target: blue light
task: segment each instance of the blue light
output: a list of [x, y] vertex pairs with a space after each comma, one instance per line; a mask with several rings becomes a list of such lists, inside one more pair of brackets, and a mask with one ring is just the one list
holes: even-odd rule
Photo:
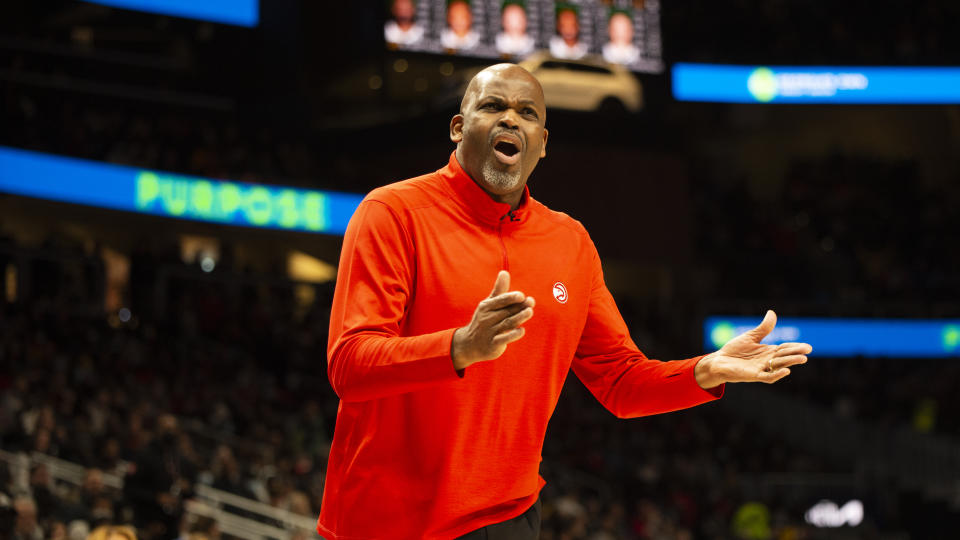
[[202, 20], [227, 24], [249, 27], [257, 26], [259, 19], [259, 0], [84, 0], [90, 2], [109, 6]]
[[[811, 343], [815, 355], [831, 357], [850, 357], [854, 356], [919, 358], [924, 357], [960, 357], [960, 319], [870, 319], [782, 318], [764, 343], [802, 342]], [[730, 339], [760, 324], [760, 318], [712, 316], [704, 321], [704, 350], [712, 351], [717, 349]]]
[[748, 103], [811, 103], [882, 104], [960, 104], [960, 67], [859, 67], [825, 66], [754, 66], [676, 63], [671, 70], [674, 97], [681, 101]]
[[8, 148], [0, 147], [0, 192], [56, 201], [127, 211], [223, 224], [331, 234], [343, 234], [351, 216], [362, 199], [361, 195], [275, 186], [192, 177]]

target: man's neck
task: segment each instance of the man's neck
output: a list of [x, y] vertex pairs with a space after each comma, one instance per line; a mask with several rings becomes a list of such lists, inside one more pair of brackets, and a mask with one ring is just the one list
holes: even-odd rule
[[492, 199], [496, 202], [509, 205], [511, 210], [516, 210], [519, 206], [523, 196], [524, 190], [522, 185], [520, 189], [504, 194], [493, 193], [486, 187], [484, 183], [476, 179], [468, 173], [468, 176]]
[[525, 184], [521, 185], [517, 190], [504, 194], [500, 194], [491, 192], [482, 181], [478, 180], [476, 176], [467, 171], [464, 167], [464, 161], [462, 158], [460, 148], [456, 149], [456, 158], [465, 174], [493, 200], [496, 202], [509, 205], [512, 210], [516, 210], [519, 206], [525, 190]]
[[523, 189], [503, 195], [498, 195], [487, 192], [495, 201], [509, 205], [511, 210], [516, 210], [519, 206], [523, 196]]

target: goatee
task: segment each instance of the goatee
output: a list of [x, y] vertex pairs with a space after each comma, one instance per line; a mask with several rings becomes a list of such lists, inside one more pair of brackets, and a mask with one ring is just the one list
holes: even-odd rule
[[482, 172], [485, 183], [496, 188], [507, 191], [512, 191], [517, 187], [521, 181], [521, 171], [513, 173], [507, 171], [499, 170], [488, 161], [484, 165]]

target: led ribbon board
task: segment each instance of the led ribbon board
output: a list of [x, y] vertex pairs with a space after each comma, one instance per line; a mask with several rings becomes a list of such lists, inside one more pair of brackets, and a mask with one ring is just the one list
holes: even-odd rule
[[[773, 344], [797, 341], [811, 343], [815, 355], [833, 357], [871, 356], [878, 357], [960, 357], [960, 319], [935, 320], [911, 319], [839, 319], [817, 318], [781, 318], [774, 330], [763, 342]], [[760, 318], [715, 316], [707, 318], [704, 323], [704, 338], [705, 350], [715, 350], [737, 335], [753, 328], [760, 323]]]
[[259, 0], [86, 0], [87, 2], [128, 9], [234, 25], [249, 27], [257, 26], [259, 19]]
[[215, 223], [316, 233], [343, 234], [351, 216], [362, 199], [361, 195], [191, 177], [8, 148], [0, 146], [0, 192], [68, 203]]
[[747, 103], [796, 103], [807, 104], [828, 103], [863, 104], [960, 104], [960, 67], [842, 67], [752, 66], [678, 63], [672, 67], [673, 96], [680, 101]]

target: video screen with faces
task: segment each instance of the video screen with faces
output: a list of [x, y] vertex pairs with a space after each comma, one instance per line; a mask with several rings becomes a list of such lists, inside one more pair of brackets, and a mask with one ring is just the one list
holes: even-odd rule
[[546, 51], [555, 58], [618, 64], [636, 72], [661, 73], [663, 69], [660, 23], [660, 0], [578, 0], [562, 1], [540, 0], [388, 0], [384, 35], [388, 49], [518, 61], [538, 51]]

